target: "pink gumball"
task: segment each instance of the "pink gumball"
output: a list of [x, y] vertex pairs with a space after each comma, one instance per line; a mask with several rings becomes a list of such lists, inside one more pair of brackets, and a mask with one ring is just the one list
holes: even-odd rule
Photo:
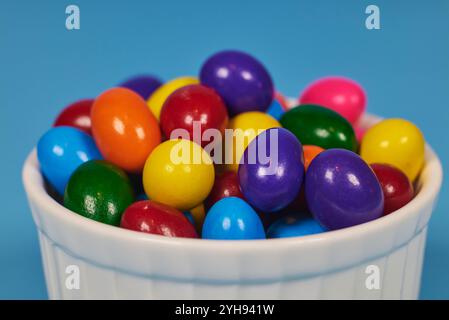
[[350, 79], [342, 77], [326, 77], [318, 80], [309, 85], [300, 96], [299, 100], [301, 104], [317, 104], [328, 108], [338, 113], [347, 119], [352, 124], [356, 123], [365, 110], [366, 106], [366, 95], [362, 87], [354, 81]]

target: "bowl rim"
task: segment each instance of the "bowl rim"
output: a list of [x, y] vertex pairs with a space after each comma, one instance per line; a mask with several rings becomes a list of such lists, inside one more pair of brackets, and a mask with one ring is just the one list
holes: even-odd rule
[[[35, 147], [30, 153], [23, 166], [22, 178], [26, 193], [31, 203], [37, 203], [44, 213], [53, 216], [69, 224], [73, 224], [87, 232], [94, 232], [99, 236], [106, 238], [113, 238], [120, 241], [135, 241], [167, 246], [178, 245], [189, 247], [195, 250], [205, 249], [212, 250], [228, 250], [237, 251], [273, 249], [273, 245], [289, 247], [294, 246], [307, 246], [311, 243], [345, 241], [362, 237], [369, 233], [382, 233], [383, 228], [399, 225], [412, 212], [418, 212], [430, 204], [437, 196], [442, 185], [443, 173], [441, 162], [436, 154], [430, 146], [426, 143], [425, 158], [425, 164], [419, 179], [420, 189], [412, 200], [407, 205], [388, 215], [369, 222], [346, 228], [306, 236], [283, 238], [251, 240], [219, 240], [183, 238], [173, 238], [124, 229], [99, 222], [86, 218], [66, 208], [51, 197], [45, 189], [43, 178], [40, 171]], [[361, 123], [370, 124], [378, 122], [381, 118], [366, 113]]]

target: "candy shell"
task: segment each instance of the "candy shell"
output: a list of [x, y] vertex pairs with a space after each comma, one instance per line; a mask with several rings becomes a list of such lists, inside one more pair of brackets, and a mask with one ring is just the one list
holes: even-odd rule
[[159, 122], [161, 110], [166, 100], [174, 91], [187, 85], [198, 84], [199, 82], [198, 78], [192, 77], [187, 76], [185, 77], [179, 77], [165, 83], [155, 90], [147, 100], [147, 104], [149, 108]]
[[197, 144], [189, 140], [179, 139], [181, 140], [169, 140], [162, 143], [151, 153], [146, 162], [143, 172], [143, 184], [146, 193], [150, 199], [171, 206], [180, 210], [188, 210], [198, 205], [204, 201], [212, 188], [214, 181], [214, 167], [211, 159], [207, 153]]
[[406, 175], [398, 169], [388, 164], [370, 164], [375, 173], [381, 185], [384, 196], [384, 215], [386, 215], [401, 208], [413, 199], [414, 191], [412, 184]]
[[299, 193], [304, 176], [304, 169], [302, 145], [291, 132], [283, 128], [272, 128], [263, 132], [254, 139], [245, 151], [239, 166], [238, 174], [241, 190], [246, 200], [254, 207], [264, 212], [271, 212], [281, 210], [295, 200]]
[[225, 169], [237, 172], [240, 160], [246, 148], [253, 139], [259, 134], [265, 130], [276, 127], [281, 127], [281, 124], [271, 116], [262, 112], [255, 111], [249, 112], [242, 113], [232, 118], [228, 125], [228, 129], [232, 130], [233, 134], [232, 144], [230, 143], [226, 143], [225, 148]]
[[327, 231], [316, 220], [307, 215], [301, 214], [290, 214], [271, 224], [267, 232], [267, 238], [277, 238], [296, 237], [309, 235], [321, 233]]
[[90, 135], [91, 135], [91, 119], [90, 115], [92, 106], [94, 101], [93, 99], [84, 99], [75, 102], [66, 107], [62, 111], [57, 117], [53, 125], [54, 127], [63, 126], [69, 126], [77, 128], [81, 130]]
[[64, 195], [64, 206], [69, 209], [87, 218], [107, 224], [118, 226], [120, 223], [121, 217], [126, 208], [134, 201], [134, 196], [131, 184], [128, 177], [125, 172], [116, 166], [105, 161], [95, 160], [91, 160], [79, 166], [71, 176]]
[[143, 99], [135, 92], [125, 88], [113, 88], [101, 94], [95, 101], [91, 112], [93, 136], [101, 152], [105, 159], [127, 171], [137, 173], [141, 172], [148, 156], [151, 152], [161, 141], [161, 134], [157, 120], [148, 109]]
[[356, 82], [350, 79], [342, 77], [326, 77], [318, 80], [309, 85], [300, 96], [300, 104], [314, 104], [323, 106], [332, 110], [338, 113], [348, 120], [352, 124], [356, 123], [366, 109], [366, 95], [362, 87]]
[[210, 208], [214, 204], [221, 199], [227, 197], [236, 197], [244, 199], [243, 195], [240, 189], [239, 180], [237, 173], [233, 171], [226, 171], [216, 176], [214, 184], [212, 189], [208, 197], [205, 202], [206, 208]]
[[230, 115], [235, 115], [243, 112], [254, 111], [258, 111], [265, 112], [271, 104], [274, 94], [273, 82], [268, 72], [260, 62], [250, 55], [246, 53], [238, 51], [221, 51], [209, 57], [202, 67], [200, 73], [200, 79], [201, 83], [216, 90], [226, 103]]
[[121, 87], [127, 88], [135, 92], [141, 96], [146, 101], [152, 93], [158, 88], [162, 85], [162, 82], [157, 78], [151, 75], [141, 75], [130, 78], [119, 85]]
[[121, 220], [120, 227], [131, 230], [160, 235], [168, 237], [174, 237], [197, 238], [198, 236], [195, 229], [182, 212], [169, 206], [149, 200], [145, 200], [134, 203], [126, 209], [122, 216]]
[[324, 149], [320, 147], [312, 145], [304, 145], [303, 148], [304, 158], [304, 162], [305, 170], [307, 170], [312, 160], [319, 154], [324, 151]]
[[425, 141], [422, 133], [417, 126], [407, 120], [401, 119], [385, 119], [368, 129], [364, 136], [361, 144], [360, 153], [361, 157], [368, 163], [384, 163], [393, 165], [405, 173], [412, 182], [416, 179], [424, 164], [425, 146]]
[[318, 105], [300, 105], [286, 112], [282, 117], [280, 121], [283, 127], [293, 132], [303, 145], [315, 145], [325, 149], [334, 148], [341, 148], [353, 151], [357, 151], [357, 143], [354, 131], [350, 123], [340, 115], [333, 111]]
[[265, 239], [265, 233], [263, 225], [259, 217], [252, 207], [242, 199], [235, 197], [227, 197], [216, 202], [208, 212], [205, 219], [202, 232], [202, 238], [206, 239], [227, 240], [240, 240], [261, 239]]
[[72, 173], [76, 170], [78, 166], [87, 161], [94, 159], [103, 159], [92, 137], [84, 132], [74, 127], [58, 126], [47, 131], [39, 140], [37, 147], [37, 155], [41, 171], [48, 181], [56, 190], [62, 196], [66, 186]]
[[214, 90], [198, 84], [185, 86], [177, 90], [170, 95], [165, 102], [162, 108], [160, 116], [160, 124], [164, 135], [168, 138], [179, 138], [170, 136], [176, 130], [183, 129], [188, 133], [188, 137], [183, 137], [196, 142], [204, 147], [211, 142], [203, 138], [203, 134], [210, 129], [214, 129], [223, 134], [228, 122], [228, 116], [226, 107], [222, 99]]
[[372, 169], [356, 154], [350, 151], [342, 149], [332, 149], [321, 152], [311, 163], [306, 174], [305, 190], [308, 207], [318, 222], [328, 229], [333, 230], [352, 226], [364, 223], [381, 217], [383, 213], [384, 200], [381, 187]]
[[280, 120], [281, 116], [285, 113], [285, 111], [282, 106], [277, 99], [274, 99], [267, 111], [267, 113], [277, 120]]

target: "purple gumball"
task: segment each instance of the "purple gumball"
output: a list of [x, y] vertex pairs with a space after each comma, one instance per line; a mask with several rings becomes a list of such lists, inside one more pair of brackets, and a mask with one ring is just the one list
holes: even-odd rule
[[203, 65], [200, 72], [200, 79], [201, 83], [216, 90], [226, 103], [231, 116], [244, 112], [251, 111], [258, 111], [265, 112], [268, 108], [273, 100], [274, 92], [273, 83], [270, 75], [263, 65], [253, 57], [245, 53], [237, 51], [221, 51], [210, 57]]
[[137, 93], [146, 101], [152, 93], [160, 86], [162, 85], [162, 82], [157, 78], [153, 76], [149, 75], [143, 75], [137, 76], [131, 78], [127, 80], [118, 86], [127, 88]]
[[306, 197], [309, 209], [320, 224], [331, 230], [339, 229], [364, 223], [381, 217], [383, 212], [384, 199], [381, 187], [374, 173], [367, 163], [354, 152], [343, 149], [329, 149], [319, 154], [311, 163], [307, 170], [305, 186]]
[[254, 207], [264, 212], [272, 212], [280, 210], [284, 208], [296, 199], [299, 193], [304, 177], [304, 167], [302, 146], [298, 139], [288, 130], [281, 128], [271, 128], [258, 135], [249, 145], [245, 151], [240, 163], [238, 173], [241, 190], [246, 200]]

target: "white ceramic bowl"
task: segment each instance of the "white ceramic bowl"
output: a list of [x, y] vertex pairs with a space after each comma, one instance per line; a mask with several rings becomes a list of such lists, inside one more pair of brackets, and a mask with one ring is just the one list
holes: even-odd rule
[[[371, 222], [341, 230], [303, 237], [263, 240], [225, 241], [173, 238], [147, 234], [121, 229], [93, 221], [69, 211], [50, 197], [45, 190], [35, 151], [28, 156], [23, 169], [23, 181], [31, 209], [38, 231], [48, 293], [51, 299], [127, 298], [144, 299], [303, 299], [414, 299], [418, 297], [428, 221], [431, 215], [442, 181], [442, 169], [439, 159], [430, 147], [426, 145], [426, 163], [418, 182], [418, 194], [411, 202], [396, 212]], [[373, 124], [378, 118], [366, 116], [363, 122], [366, 127]], [[76, 285], [76, 275], [79, 275], [79, 290]]]

